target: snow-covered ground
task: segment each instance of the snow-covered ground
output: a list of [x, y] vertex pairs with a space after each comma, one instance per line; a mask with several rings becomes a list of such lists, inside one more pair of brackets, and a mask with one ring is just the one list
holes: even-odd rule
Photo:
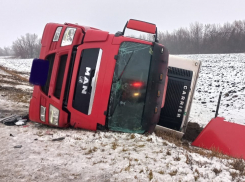
[[[56, 129], [41, 125], [32, 123], [28, 123], [28, 127], [18, 126], [10, 126], [0, 125], [1, 134], [0, 159], [1, 166], [0, 175], [0, 181], [50, 181], [54, 182], [77, 181], [102, 182], [113, 181], [150, 181], [159, 182], [180, 181], [184, 182], [205, 181], [231, 181], [235, 179], [245, 180], [245, 176], [240, 175], [240, 171], [236, 168], [232, 159], [222, 159], [215, 157], [210, 153], [210, 157], [206, 157], [194, 152], [190, 149], [186, 149], [181, 146], [178, 146], [153, 134], [148, 136], [137, 134], [131, 134], [112, 132], [93, 132], [81, 130], [69, 129]], [[65, 139], [60, 141], [51, 141], [61, 137], [65, 137]], [[21, 144], [22, 148], [13, 148]]]
[[[0, 118], [7, 116], [10, 114], [16, 114], [16, 113], [20, 114], [28, 112], [29, 105], [29, 101], [31, 97], [32, 89], [33, 91], [33, 86], [28, 83], [27, 79], [22, 79], [29, 77], [29, 74], [30, 70], [25, 70], [23, 65], [18, 61], [20, 60], [16, 60], [0, 58]], [[23, 59], [21, 62], [25, 62]], [[6, 70], [6, 68], [8, 69], [10, 70]], [[31, 65], [30, 62], [29, 65]], [[15, 71], [10, 71], [13, 70]]]
[[[6, 126], [0, 123], [0, 136], [1, 140], [0, 151], [0, 181], [89, 181], [93, 182], [114, 181], [214, 181], [245, 181], [243, 161], [236, 161], [232, 159], [216, 158], [216, 153], [194, 148], [187, 143], [169, 139], [165, 136], [161, 137], [157, 134], [148, 135], [131, 134], [112, 132], [95, 132], [73, 129], [58, 129], [30, 122], [25, 126]], [[190, 120], [205, 126], [214, 115], [212, 111], [216, 109], [216, 104], [218, 99], [219, 91], [223, 91], [222, 100], [220, 110], [220, 115], [231, 121], [245, 124], [245, 120], [242, 117], [245, 108], [244, 103], [244, 93], [245, 95], [244, 82], [245, 54], [226, 54], [222, 55], [179, 55], [181, 56], [202, 61], [202, 69], [196, 90], [194, 101], [192, 108]], [[28, 102], [26, 102], [30, 97], [32, 87], [26, 82], [0, 70], [0, 117], [3, 110], [13, 114], [17, 113], [28, 112]], [[19, 72], [27, 74], [30, 70], [32, 60], [20, 60], [0, 59], [0, 65]], [[60, 137], [66, 137], [62, 140], [56, 142], [51, 140]], [[22, 148], [15, 148], [13, 147], [21, 144]]]
[[27, 72], [29, 73], [31, 69], [32, 64], [32, 60], [34, 59], [13, 59], [2, 57], [0, 57], [0, 65], [1, 65], [7, 68], [18, 71], [19, 72]]
[[[227, 121], [233, 122], [241, 124], [245, 124], [245, 119], [243, 115], [245, 111], [245, 55], [244, 53], [242, 54], [212, 54], [180, 55], [178, 56], [196, 60], [200, 60], [202, 63], [201, 71], [196, 89], [195, 95], [193, 103], [190, 117], [190, 121], [198, 123], [202, 126], [204, 126], [214, 117], [220, 91], [224, 92], [223, 93], [219, 112], [219, 116], [225, 117]], [[11, 69], [21, 72], [30, 72], [32, 61], [32, 59], [0, 59], [0, 65], [4, 66]]]
[[244, 116], [245, 110], [245, 55], [244, 53], [242, 54], [220, 54], [186, 55], [178, 55], [183, 57], [196, 60], [200, 60], [202, 63], [201, 71], [196, 89], [194, 100], [192, 107], [190, 118], [191, 122], [196, 122], [204, 126], [209, 122], [212, 117], [214, 117], [220, 91], [223, 93], [219, 112], [219, 116], [225, 117], [227, 121], [233, 122], [241, 124], [245, 124], [245, 118]]

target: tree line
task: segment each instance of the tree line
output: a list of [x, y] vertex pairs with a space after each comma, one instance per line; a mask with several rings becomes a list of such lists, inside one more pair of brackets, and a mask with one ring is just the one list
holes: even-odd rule
[[20, 58], [38, 58], [40, 53], [41, 47], [41, 40], [36, 34], [32, 34], [28, 33], [24, 36], [22, 36], [16, 40], [12, 43], [12, 46], [8, 47], [0, 48], [0, 56], [12, 56]]
[[[187, 28], [180, 28], [172, 32], [165, 31], [158, 31], [158, 38], [160, 43], [166, 46], [171, 54], [199, 54], [222, 53], [240, 53], [245, 52], [245, 20], [241, 21], [235, 21], [232, 23], [226, 23], [222, 25], [218, 24], [202, 24], [197, 22], [193, 23]], [[0, 48], [0, 56], [12, 56], [22, 58], [32, 58], [39, 57], [41, 46], [41, 41], [36, 34], [27, 33], [26, 35], [19, 38], [12, 43], [12, 46], [8, 47]], [[139, 39], [140, 38], [150, 40], [152, 41], [152, 36], [148, 35], [140, 35]]]
[[202, 24], [197, 22], [190, 24], [189, 28], [180, 28], [172, 32], [167, 31], [158, 33], [158, 38], [160, 43], [166, 46], [171, 54], [199, 54], [222, 53], [240, 53], [245, 52], [245, 20], [241, 21], [235, 21], [232, 23], [226, 23], [222, 25], [218, 24]]

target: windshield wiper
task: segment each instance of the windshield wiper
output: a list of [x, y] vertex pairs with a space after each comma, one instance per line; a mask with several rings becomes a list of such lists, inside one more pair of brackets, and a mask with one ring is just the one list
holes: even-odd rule
[[[118, 83], [116, 82], [120, 81], [121, 78], [127, 66], [131, 59], [134, 52], [133, 50], [132, 52], [127, 62], [127, 63], [122, 71], [122, 72], [119, 77], [118, 77], [116, 81], [112, 82], [114, 83]], [[110, 115], [111, 116], [114, 114], [115, 110], [119, 103], [119, 99], [118, 101], [117, 98], [118, 100], [117, 95], [116, 93], [116, 98], [117, 102], [115, 106], [111, 108]]]
[[133, 50], [132, 52], [123, 70], [122, 71], [122, 72], [118, 78], [115, 82], [112, 83], [114, 83], [118, 82], [121, 78], [125, 70], [128, 65], [128, 64], [130, 61], [134, 52]]

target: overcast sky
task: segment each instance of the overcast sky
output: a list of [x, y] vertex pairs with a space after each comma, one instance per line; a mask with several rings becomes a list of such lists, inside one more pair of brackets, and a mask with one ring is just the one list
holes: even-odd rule
[[75, 23], [91, 26], [114, 33], [120, 30], [122, 30], [127, 20], [131, 18], [145, 21], [157, 24], [158, 30], [165, 31], [165, 30], [172, 31], [181, 27], [188, 27], [189, 24], [197, 21], [201, 23], [218, 23], [222, 24], [226, 22], [232, 22], [235, 20], [245, 20], [245, 0], [168, 0], [83, 0], [0, 0], [0, 47], [12, 45], [12, 42], [22, 35], [29, 33], [37, 33], [41, 38], [45, 24], [49, 22], [64, 23], [64, 22]]

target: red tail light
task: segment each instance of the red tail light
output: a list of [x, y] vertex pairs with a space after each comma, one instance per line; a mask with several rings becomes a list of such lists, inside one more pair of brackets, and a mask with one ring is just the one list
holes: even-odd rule
[[140, 82], [136, 82], [131, 85], [134, 87], [141, 87], [143, 84]]

